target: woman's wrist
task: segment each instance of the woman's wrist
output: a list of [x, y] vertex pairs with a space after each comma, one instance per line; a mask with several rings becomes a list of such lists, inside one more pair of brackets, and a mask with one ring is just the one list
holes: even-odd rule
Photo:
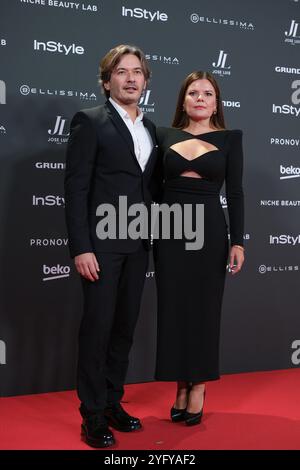
[[240, 245], [235, 245], [237, 244], [231, 246], [239, 249], [244, 252], [245, 250], [246, 249], [242, 246]]

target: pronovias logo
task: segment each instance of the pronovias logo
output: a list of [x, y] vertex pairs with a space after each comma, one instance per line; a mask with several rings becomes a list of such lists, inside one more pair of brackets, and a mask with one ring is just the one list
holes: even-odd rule
[[163, 13], [158, 10], [154, 12], [152, 12], [142, 8], [133, 8], [133, 9], [122, 6], [122, 16], [127, 17], [127, 16], [132, 17], [139, 19], [143, 19], [148, 20], [151, 22], [155, 21], [160, 21], [164, 22], [168, 21], [168, 15], [165, 13]]
[[60, 42], [53, 41], [49, 41], [45, 42], [34, 40], [34, 50], [38, 51], [54, 53], [61, 53], [67, 56], [70, 54], [76, 54], [81, 55], [85, 52], [83, 47], [78, 45], [76, 45], [73, 43], [69, 45], [66, 45]]

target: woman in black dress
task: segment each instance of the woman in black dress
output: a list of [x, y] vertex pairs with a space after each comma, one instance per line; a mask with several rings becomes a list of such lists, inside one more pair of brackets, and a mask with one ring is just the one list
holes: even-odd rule
[[[204, 244], [200, 250], [186, 250], [186, 238], [178, 239], [174, 236], [168, 239], [159, 238], [155, 245], [155, 255], [158, 298], [158, 331], [156, 379], [160, 381], [177, 381], [177, 396], [171, 411], [171, 418], [174, 422], [185, 421], [187, 425], [199, 424], [201, 420], [205, 394], [205, 382], [219, 378], [219, 340], [221, 308], [228, 255], [230, 272], [234, 274], [240, 271], [244, 260], [243, 235], [243, 222], [244, 216], [242, 178], [243, 155], [242, 146], [242, 130], [226, 130], [219, 88], [213, 76], [206, 72], [192, 72], [184, 81], [180, 91], [172, 128], [158, 128], [158, 140], [163, 156], [164, 187], [162, 201], [169, 206], [173, 204], [190, 204], [194, 211], [194, 224], [196, 204], [204, 204]], [[225, 180], [229, 216], [230, 252], [228, 240], [227, 224], [220, 201], [220, 190]]]

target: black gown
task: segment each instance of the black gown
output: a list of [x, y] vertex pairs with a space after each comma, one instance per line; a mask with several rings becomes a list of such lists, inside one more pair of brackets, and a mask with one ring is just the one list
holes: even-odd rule
[[[163, 381], [181, 381], [202, 382], [219, 378], [219, 339], [222, 302], [228, 254], [228, 228], [220, 200], [220, 190], [225, 180], [228, 207], [231, 245], [243, 245], [243, 224], [244, 214], [242, 180], [243, 155], [241, 130], [226, 130], [214, 131], [195, 136], [185, 131], [172, 128], [158, 128], [158, 140], [162, 155], [164, 178], [164, 188], [161, 202], [170, 205], [175, 204], [204, 204], [204, 244], [201, 250], [185, 250], [186, 239], [159, 239], [154, 241], [154, 254], [158, 301], [158, 322], [156, 379]], [[205, 145], [205, 152], [191, 161], [170, 147], [189, 139], [196, 139]], [[198, 173], [201, 178], [181, 176], [184, 171], [193, 171]], [[213, 150], [206, 151], [211, 143]]]

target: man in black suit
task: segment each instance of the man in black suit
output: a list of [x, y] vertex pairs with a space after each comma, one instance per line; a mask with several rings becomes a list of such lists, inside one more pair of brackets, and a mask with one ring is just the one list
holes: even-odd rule
[[154, 181], [158, 158], [154, 124], [144, 116], [137, 106], [150, 74], [143, 52], [134, 46], [120, 45], [109, 51], [100, 64], [100, 81], [107, 98], [105, 105], [78, 112], [73, 118], [67, 152], [65, 184], [66, 218], [69, 237], [70, 251], [82, 280], [84, 297], [84, 311], [79, 335], [78, 380], [78, 394], [81, 402], [80, 411], [83, 419], [82, 436], [88, 444], [95, 447], [107, 447], [115, 443], [113, 434], [109, 427], [128, 432], [141, 428], [140, 420], [127, 414], [120, 403], [128, 365], [128, 358], [139, 310], [148, 262], [149, 240], [115, 237], [100, 239], [95, 231], [100, 218], [95, 213], [100, 204], [110, 204], [119, 215], [119, 196], [127, 196], [127, 205], [140, 203], [149, 208], [153, 199], [152, 188], [158, 187]]

